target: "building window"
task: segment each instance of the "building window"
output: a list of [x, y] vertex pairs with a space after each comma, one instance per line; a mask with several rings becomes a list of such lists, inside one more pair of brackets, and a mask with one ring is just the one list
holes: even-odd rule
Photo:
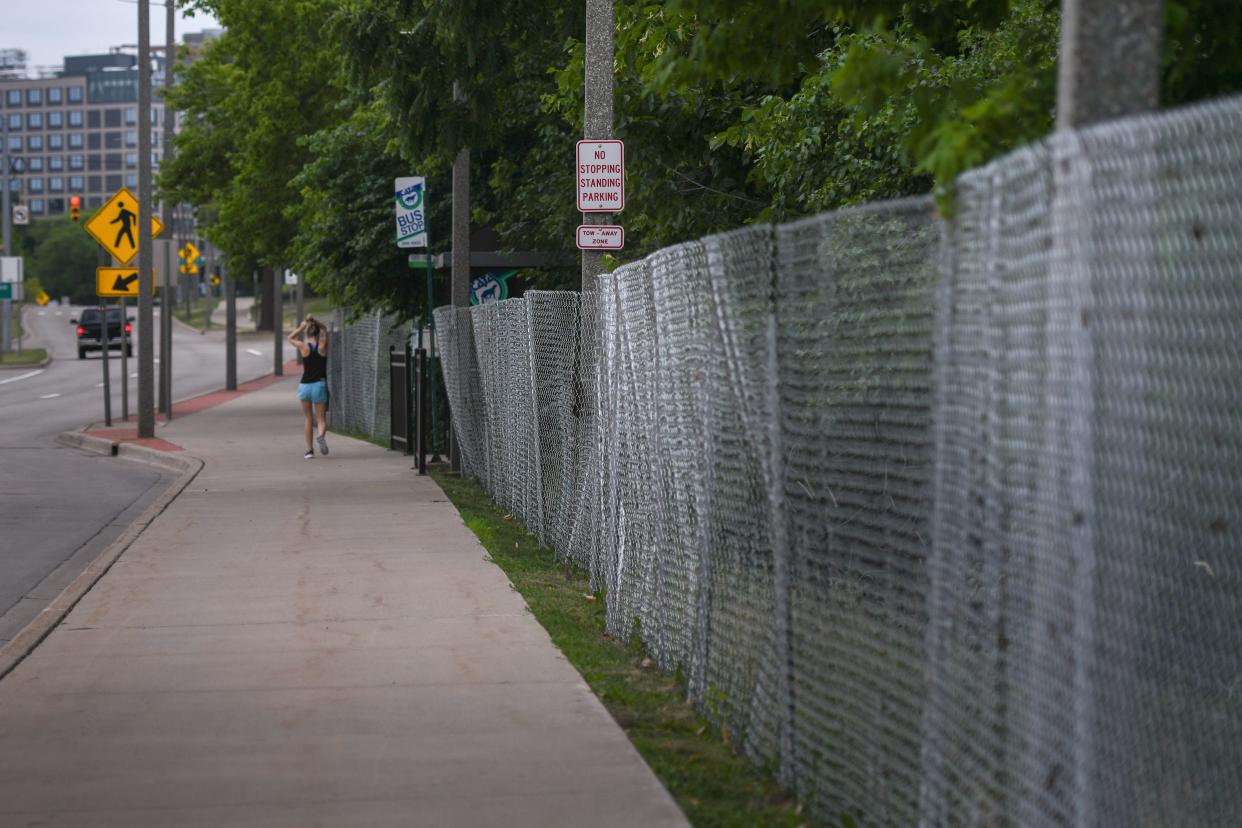
[[93, 154], [87, 157], [87, 168], [92, 171], [97, 171], [102, 169], [103, 159], [101, 155]]
[[70, 190], [74, 192], [82, 192], [85, 188], [85, 180], [84, 176], [77, 175], [79, 176], [70, 176], [68, 180]]
[[67, 88], [67, 98], [69, 103], [81, 103], [84, 98], [84, 89], [80, 86], [72, 86]]
[[125, 162], [127, 168], [132, 169], [137, 167], [137, 152], [130, 152], [126, 153]]
[[137, 146], [137, 132], [132, 130], [125, 132], [125, 147], [133, 147]]
[[44, 188], [44, 180], [40, 177], [27, 178], [27, 187], [30, 193], [42, 193]]
[[20, 192], [22, 187], [22, 183], [21, 179], [17, 178], [10, 178], [10, 190], [14, 192]]
[[101, 110], [93, 109], [86, 112], [87, 122], [87, 128], [93, 130], [101, 128], [102, 121], [101, 118]]
[[127, 107], [124, 111], [124, 121], [127, 126], [131, 126], [137, 124], [137, 112], [136, 107]]
[[52, 111], [47, 114], [47, 125], [48, 129], [59, 129], [63, 128], [64, 122], [64, 114], [60, 111]]
[[27, 114], [27, 125], [29, 129], [43, 129], [43, 112], [31, 112]]
[[41, 105], [43, 98], [41, 88], [30, 88], [26, 90], [26, 100], [28, 105]]
[[83, 125], [83, 114], [81, 110], [71, 110], [67, 112], [68, 126], [72, 128], [81, 128]]
[[99, 192], [103, 190], [102, 176], [94, 175], [88, 177], [88, 190], [91, 192]]
[[51, 171], [61, 171], [64, 167], [64, 160], [63, 156], [58, 155], [48, 156], [48, 169]]
[[104, 134], [104, 147], [108, 149], [119, 149], [122, 147], [123, 139], [122, 133], [118, 132], [108, 132]]
[[68, 146], [72, 149], [81, 149], [84, 145], [84, 138], [82, 133], [70, 133], [68, 136]]
[[159, 148], [159, 133], [153, 130], [151, 136], [151, 148]]
[[122, 169], [122, 157], [120, 153], [110, 153], [105, 156], [105, 169], [110, 170], [118, 170]]
[[78, 154], [78, 155], [69, 155], [69, 170], [80, 170], [84, 169], [84, 156]]
[[43, 214], [45, 205], [43, 198], [36, 198], [30, 200], [30, 209], [32, 214]]
[[8, 129], [11, 131], [20, 131], [22, 127], [23, 121], [20, 113], [10, 113], [8, 116]]
[[96, 150], [102, 148], [102, 135], [97, 132], [87, 132], [87, 145], [89, 149]]
[[48, 188], [50, 192], [64, 192], [64, 178], [61, 176], [53, 176], [48, 179]]
[[43, 157], [35, 156], [25, 160], [27, 170], [30, 172], [42, 172], [44, 166]]
[[48, 200], [48, 214], [63, 214], [65, 211], [65, 199], [61, 198], [53, 198]]
[[63, 89], [59, 87], [52, 87], [47, 90], [47, 100], [48, 104], [53, 105], [61, 104], [63, 100]]
[[64, 146], [64, 136], [61, 134], [52, 134], [47, 136], [48, 149], [55, 151], [63, 150]]
[[114, 175], [109, 175], [105, 176], [105, 183], [106, 181], [105, 191], [114, 192], [122, 186], [122, 176], [118, 174]]
[[20, 152], [22, 149], [22, 138], [19, 136], [9, 136], [8, 143], [8, 150], [11, 152]]
[[16, 89], [7, 90], [6, 100], [9, 107], [20, 107], [22, 102], [21, 90]]
[[42, 151], [43, 147], [43, 135], [31, 135], [27, 137], [27, 146], [28, 150], [33, 152], [38, 151]]
[[122, 114], [122, 110], [118, 108], [104, 110], [104, 126], [108, 128], [115, 128], [121, 126]]
[[126, 186], [132, 188], [136, 188], [138, 185], [138, 178], [137, 174], [132, 173], [126, 175]]

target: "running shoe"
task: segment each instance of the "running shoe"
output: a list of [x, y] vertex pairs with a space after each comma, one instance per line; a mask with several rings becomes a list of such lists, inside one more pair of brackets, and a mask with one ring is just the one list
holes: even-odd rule
[[314, 455], [313, 451], [309, 450], [304, 454], [304, 459], [313, 459]]
[[320, 452], [324, 455], [328, 455], [329, 451], [325, 436], [319, 435], [317, 439]]

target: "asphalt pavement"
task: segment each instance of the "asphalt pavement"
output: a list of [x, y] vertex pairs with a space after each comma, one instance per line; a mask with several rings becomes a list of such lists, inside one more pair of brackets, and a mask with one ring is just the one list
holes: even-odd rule
[[[96, 352], [78, 360], [73, 320], [82, 308], [51, 306], [26, 308], [26, 347], [44, 347], [54, 357], [48, 366], [0, 370], [0, 647], [12, 637], [102, 549], [112, 542], [169, 482], [166, 471], [55, 445], [56, 434], [103, 419], [102, 359]], [[174, 326], [174, 399], [195, 396], [224, 386], [224, 341], [222, 332], [200, 333], [179, 323]], [[272, 371], [271, 338], [238, 343], [238, 373], [243, 381]], [[110, 359], [113, 416], [121, 414], [119, 351]], [[130, 406], [137, 402], [136, 360], [128, 361]]]
[[48, 637], [0, 681], [0, 825], [81, 826], [316, 826], [382, 828], [386, 826], [684, 826], [685, 818], [616, 723], [559, 651], [434, 482], [411, 471], [408, 458], [361, 441], [330, 435], [330, 453], [305, 460], [293, 376], [166, 425], [160, 436], [205, 464], [182, 473], [185, 488], [155, 516]]

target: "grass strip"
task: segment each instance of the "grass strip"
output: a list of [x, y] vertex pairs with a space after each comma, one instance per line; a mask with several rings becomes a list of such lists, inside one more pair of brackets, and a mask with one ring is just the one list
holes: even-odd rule
[[732, 752], [725, 733], [700, 716], [686, 700], [685, 686], [679, 677], [656, 668], [637, 640], [622, 641], [606, 633], [604, 597], [591, 591], [586, 574], [561, 562], [528, 531], [524, 524], [497, 506], [477, 482], [433, 466], [430, 472], [491, 556], [511, 580], [551, 638], [595, 692], [694, 825], [703, 828], [750, 828], [754, 826], [813, 826], [801, 813], [801, 807], [775, 780]]
[[39, 348], [33, 349], [26, 349], [19, 353], [15, 351], [11, 351], [0, 356], [0, 364], [7, 365], [18, 366], [35, 365], [43, 362], [47, 357], [47, 353], [45, 349]]

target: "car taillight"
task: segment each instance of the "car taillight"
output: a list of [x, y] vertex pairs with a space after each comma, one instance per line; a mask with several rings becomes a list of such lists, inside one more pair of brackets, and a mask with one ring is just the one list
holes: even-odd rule
[[83, 326], [78, 326], [76, 329], [76, 333], [79, 335], [83, 335], [85, 334], [85, 330]]
[[132, 325], [128, 323], [126, 323], [124, 329], [126, 334], [127, 333], [131, 333], [132, 331]]

